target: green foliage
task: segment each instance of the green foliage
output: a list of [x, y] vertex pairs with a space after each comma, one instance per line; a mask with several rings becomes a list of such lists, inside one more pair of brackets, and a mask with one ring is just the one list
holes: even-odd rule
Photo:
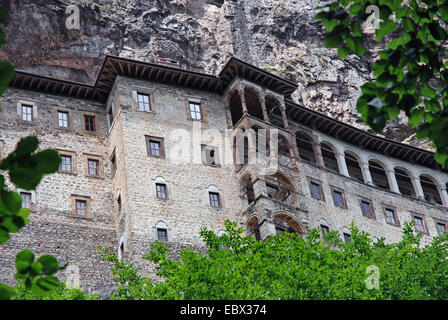
[[64, 284], [60, 282], [51, 290], [42, 291], [38, 290], [38, 291], [31, 289], [22, 282], [12, 290], [11, 300], [98, 300], [97, 294], [91, 295], [86, 295], [81, 289], [77, 288], [73, 289], [67, 288]]
[[[201, 236], [208, 250], [207, 254], [195, 252], [190, 249], [180, 252], [180, 261], [168, 257], [169, 251], [163, 243], [155, 242], [143, 258], [157, 264], [157, 274], [163, 281], [152, 281], [139, 275], [137, 269], [130, 264], [119, 262], [115, 255], [109, 253], [108, 249], [102, 249], [103, 260], [114, 262], [113, 273], [118, 290], [113, 293], [112, 299], [240, 299], [244, 300], [269, 299], [448, 299], [448, 234], [433, 239], [431, 244], [424, 247], [420, 246], [421, 235], [413, 235], [413, 224], [405, 224], [402, 241], [386, 245], [383, 238], [373, 243], [368, 234], [360, 231], [352, 224], [350, 228], [351, 234], [351, 242], [343, 243], [338, 232], [334, 230], [325, 236], [326, 244], [322, 241], [320, 230], [311, 230], [306, 238], [300, 238], [295, 234], [274, 235], [263, 241], [257, 241], [252, 237], [242, 237], [243, 228], [237, 228], [236, 223], [226, 221], [226, 234], [219, 236], [207, 229], [201, 230]], [[379, 288], [368, 287], [365, 281], [369, 279], [368, 266], [376, 266], [379, 271]]]
[[367, 52], [362, 42], [366, 39], [360, 26], [369, 17], [365, 10], [372, 5], [377, 7], [381, 21], [375, 32], [375, 41], [382, 41], [386, 36], [388, 40], [385, 48], [379, 54], [380, 58], [373, 63], [372, 68], [376, 81], [365, 83], [361, 88], [362, 94], [357, 102], [357, 108], [363, 120], [376, 132], [380, 132], [385, 126], [387, 121], [395, 119], [402, 110], [409, 119], [409, 123], [417, 129], [417, 138], [431, 140], [436, 148], [435, 160], [445, 168], [448, 164], [448, 140], [445, 135], [448, 124], [448, 69], [446, 45], [448, 16], [448, 0], [423, 1], [410, 0], [335, 0], [333, 2], [315, 9], [323, 9], [315, 16], [315, 20], [320, 20], [328, 31], [324, 40], [326, 46], [337, 48], [339, 57], [343, 59], [352, 53], [361, 56]]

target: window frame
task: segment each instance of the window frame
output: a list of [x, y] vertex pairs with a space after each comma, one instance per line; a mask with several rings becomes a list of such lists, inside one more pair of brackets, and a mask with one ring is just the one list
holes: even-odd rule
[[[21, 191], [19, 192], [22, 202], [22, 208], [26, 208], [30, 210], [31, 211], [33, 207], [33, 196], [32, 192], [26, 191]], [[29, 197], [29, 201], [28, 206], [24, 207], [23, 205], [24, 201], [24, 197], [23, 199], [22, 195], [25, 195]]]
[[[204, 120], [202, 108], [202, 102], [198, 101], [189, 100], [188, 103], [189, 120], [199, 121], [203, 121]], [[199, 106], [199, 111], [193, 110], [191, 108], [192, 105]], [[197, 119], [196, 116], [199, 112], [199, 119]], [[192, 113], [196, 114], [195, 115], [195, 117], [192, 116]]]
[[[433, 219], [435, 220], [435, 225], [437, 233], [439, 236], [444, 235], [442, 234], [448, 232], [448, 222], [441, 220], [437, 219]], [[442, 233], [440, 233], [440, 231], [438, 227], [438, 225], [444, 225], [445, 229], [446, 230]]]
[[72, 171], [68, 171], [62, 170], [62, 160], [57, 172], [67, 174], [72, 174], [76, 175], [77, 174], [76, 165], [76, 153], [72, 151], [63, 150], [59, 150], [60, 149], [57, 150], [60, 156], [62, 157], [64, 156], [71, 157], [71, 167]]
[[[362, 216], [371, 219], [376, 219], [375, 213], [372, 201], [367, 199], [360, 199], [360, 203], [361, 211]], [[363, 206], [363, 202], [368, 203], [370, 209], [371, 215], [372, 216], [368, 216], [364, 214]]]
[[[157, 241], [164, 242], [166, 243], [169, 242], [168, 239], [168, 229], [164, 228], [156, 227]], [[160, 236], [160, 231], [163, 231], [164, 233], [165, 240], [160, 240], [159, 234]]]
[[[71, 216], [75, 218], [86, 219], [90, 220], [93, 219], [92, 213], [91, 202], [91, 198], [87, 196], [77, 195], [72, 195], [72, 211]], [[77, 207], [78, 202], [84, 202], [85, 204], [85, 215], [79, 215], [78, 212], [78, 205]]]
[[[34, 122], [34, 107], [32, 104], [22, 103], [21, 102], [20, 111], [20, 117], [23, 122], [27, 122], [30, 123]], [[24, 108], [32, 110], [31, 111], [29, 115], [31, 118], [30, 120], [24, 119]], [[28, 113], [25, 114], [28, 116]]]
[[[99, 121], [97, 121], [98, 117], [98, 115], [90, 113], [83, 113], [82, 116], [82, 120], [83, 122], [82, 127], [82, 131], [89, 134], [97, 134], [99, 131]], [[91, 130], [87, 130], [86, 125], [86, 118], [93, 118], [93, 126], [94, 130], [92, 132]]]
[[[151, 95], [148, 93], [137, 90], [136, 91], [136, 99], [137, 107], [136, 111], [149, 112], [149, 113], [152, 112]], [[140, 96], [143, 96], [148, 98], [148, 103], [149, 110], [144, 109], [146, 108], [141, 109], [140, 104]], [[144, 103], [143, 101], [142, 103]]]
[[[400, 226], [400, 222], [398, 217], [396, 208], [389, 206], [383, 206], [383, 212], [385, 219], [386, 223], [390, 225], [397, 226], [399, 227]], [[390, 223], [388, 220], [387, 212], [388, 210], [393, 212], [394, 219], [395, 223]]]
[[[334, 206], [344, 209], [347, 209], [347, 205], [344, 192], [342, 189], [335, 187], [331, 186], [330, 188], [331, 190], [333, 201]], [[338, 205], [336, 202], [335, 193], [339, 193], [341, 195], [342, 205]]]
[[[322, 183], [314, 179], [309, 178], [309, 185], [310, 193], [311, 197], [318, 200], [325, 201], [324, 193], [323, 192]], [[320, 198], [316, 197], [313, 193], [313, 184], [318, 186], [318, 187]]]
[[[413, 223], [414, 221], [415, 223], [414, 227], [414, 231], [418, 233], [423, 233], [421, 234], [429, 235], [429, 231], [426, 223], [424, 215], [417, 213], [411, 213]], [[416, 218], [421, 220], [422, 224], [423, 231], [420, 231], [416, 229], [417, 224], [415, 221], [416, 219]]]
[[[207, 166], [214, 167], [219, 167], [221, 166], [220, 162], [219, 153], [219, 149], [218, 147], [202, 144], [201, 145], [201, 159], [203, 164]], [[213, 163], [210, 164], [204, 161], [203, 155], [206, 148], [210, 148], [213, 153], [214, 153], [213, 158]]]
[[[151, 136], [145, 135], [146, 146], [147, 154], [148, 156], [156, 158], [165, 158], [165, 153], [164, 138], [160, 137]], [[155, 143], [154, 142], [159, 144], [160, 148], [159, 149], [159, 155], [152, 154], [151, 150], [151, 143]]]
[[[86, 177], [99, 178], [104, 178], [104, 162], [102, 157], [101, 156], [85, 153], [83, 154], [84, 160], [84, 173]], [[90, 167], [89, 165], [90, 161], [96, 161], [98, 164], [97, 169], [97, 173], [99, 174], [94, 175], [90, 173]]]
[[[168, 189], [168, 187], [166, 183], [164, 183], [156, 182], [155, 184], [156, 198], [159, 200], [165, 200], [163, 201], [169, 200]], [[161, 197], [159, 197], [159, 191], [158, 187], [160, 186], [163, 186], [164, 188], [163, 192], [164, 196], [163, 198]], [[160, 194], [162, 194], [161, 191]]]
[[[222, 207], [221, 202], [221, 196], [219, 192], [210, 191], [208, 192], [209, 198], [209, 202], [210, 206], [216, 209], [218, 209]], [[212, 196], [216, 196], [216, 199], [213, 199], [212, 201]], [[217, 206], [213, 205], [214, 202], [217, 202]]]

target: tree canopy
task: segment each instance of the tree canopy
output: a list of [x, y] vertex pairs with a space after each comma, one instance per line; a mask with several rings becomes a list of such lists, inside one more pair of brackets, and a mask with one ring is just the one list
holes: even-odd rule
[[379, 58], [370, 66], [376, 79], [361, 86], [362, 93], [357, 102], [357, 108], [363, 120], [377, 133], [385, 127], [387, 120], [394, 120], [402, 110], [406, 115], [411, 126], [416, 128], [417, 138], [431, 140], [436, 149], [435, 160], [445, 168], [448, 163], [448, 139], [446, 139], [446, 128], [448, 128], [448, 68], [446, 43], [448, 36], [447, 30], [448, 16], [448, 0], [336, 0], [316, 8], [321, 11], [314, 18], [322, 22], [327, 31], [324, 39], [326, 47], [336, 48], [340, 58], [344, 59], [352, 53], [360, 57], [367, 52], [365, 42], [374, 40], [363, 27], [371, 14], [376, 15], [376, 25], [374, 41], [381, 42], [386, 45], [379, 53]]
[[191, 249], [182, 251], [179, 259], [168, 258], [169, 249], [164, 243], [155, 242], [143, 258], [156, 264], [157, 274], [163, 281], [156, 281], [140, 276], [138, 270], [132, 265], [120, 261], [106, 249], [102, 250], [103, 260], [114, 262], [113, 273], [118, 289], [113, 293], [112, 299], [184, 299], [188, 300], [203, 299], [271, 299], [275, 300], [302, 299], [448, 299], [448, 234], [434, 238], [431, 245], [421, 246], [421, 234], [414, 235], [412, 224], [405, 224], [402, 241], [387, 245], [383, 238], [374, 243], [367, 233], [359, 231], [353, 224], [350, 228], [351, 241], [344, 243], [337, 231], [332, 231], [325, 236], [325, 243], [318, 229], [310, 230], [306, 238], [300, 238], [295, 234], [286, 233], [272, 236], [263, 241], [257, 241], [252, 237], [244, 237], [242, 228], [237, 228], [237, 224], [226, 221], [226, 233], [220, 237], [210, 230], [202, 229], [200, 234], [206, 245], [207, 252], [196, 252]]

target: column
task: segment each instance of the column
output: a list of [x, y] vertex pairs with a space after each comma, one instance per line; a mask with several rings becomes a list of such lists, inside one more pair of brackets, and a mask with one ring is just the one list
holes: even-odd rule
[[283, 121], [284, 127], [287, 131], [289, 128], [289, 127], [286, 115], [286, 108], [285, 103], [283, 100], [282, 103], [280, 107], [280, 109]]
[[388, 169], [385, 170], [390, 188], [393, 192], [401, 194], [400, 193], [394, 170]]
[[263, 119], [264, 117], [265, 122], [270, 123], [270, 121], [268, 117], [267, 111], [265, 103], [265, 97], [264, 95], [260, 97], [261, 101], [261, 105], [263, 114]]
[[242, 88], [240, 88], [238, 89], [239, 93], [242, 106], [243, 114], [243, 115], [248, 114], [248, 112], [247, 108], [244, 94], [244, 89]]
[[368, 163], [362, 162], [364, 163], [360, 163], [360, 165], [362, 172], [364, 181], [366, 184], [373, 185], [373, 183], [370, 172]]
[[411, 177], [411, 181], [413, 185], [415, 193], [418, 199], [424, 200], [424, 195], [420, 180], [420, 178], [418, 177]]
[[296, 159], [294, 151], [294, 146], [290, 143], [289, 142], [288, 147], [291, 159], [292, 167], [293, 169], [297, 170], [298, 168], [296, 161]]
[[266, 219], [264, 219], [259, 225], [260, 236], [263, 241], [270, 236], [275, 235], [276, 233], [275, 225], [270, 221], [269, 221]]
[[443, 185], [439, 187], [439, 192], [441, 199], [442, 203], [444, 206], [448, 206], [448, 194], [445, 185]]
[[251, 164], [256, 164], [257, 160], [256, 143], [256, 133], [254, 129], [251, 128], [246, 130], [248, 142], [248, 163]]
[[315, 138], [312, 142], [313, 150], [315, 155], [316, 161], [318, 166], [322, 167], [326, 167], [325, 166], [322, 155], [321, 147], [319, 143], [317, 141], [319, 140]]
[[342, 175], [349, 177], [349, 174], [345, 159], [345, 157], [344, 153], [336, 152], [335, 155], [337, 160], [339, 171]]

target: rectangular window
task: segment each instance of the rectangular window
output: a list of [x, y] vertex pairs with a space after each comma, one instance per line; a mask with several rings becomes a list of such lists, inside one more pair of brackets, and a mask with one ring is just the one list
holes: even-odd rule
[[371, 203], [368, 201], [362, 200], [361, 203], [362, 214], [367, 217], [372, 218], [373, 218], [373, 211]]
[[88, 159], [88, 174], [90, 175], [99, 176], [99, 161], [97, 160]]
[[196, 120], [200, 120], [202, 119], [201, 114], [201, 107], [200, 103], [194, 102], [189, 102], [190, 113], [191, 119]]
[[209, 192], [210, 205], [213, 207], [218, 208], [220, 207], [220, 204], [219, 193]]
[[85, 130], [91, 132], [95, 132], [95, 116], [88, 115], [84, 115], [84, 118]]
[[86, 217], [87, 213], [87, 201], [85, 200], [76, 200], [76, 215], [83, 217]]
[[423, 218], [419, 216], [413, 216], [413, 219], [415, 223], [415, 231], [422, 233], [426, 233], [426, 229], [424, 223]]
[[312, 197], [313, 197], [317, 199], [322, 200], [323, 198], [321, 187], [318, 183], [312, 182], [310, 182], [310, 186], [311, 192]]
[[165, 229], [157, 228], [157, 236], [159, 241], [167, 242], [168, 241], [167, 230]]
[[446, 232], [447, 232], [447, 225], [446, 223], [438, 222], [436, 224], [437, 230], [439, 235], [441, 235]]
[[22, 105], [21, 107], [22, 115], [22, 120], [31, 122], [33, 119], [33, 106], [26, 105]]
[[398, 220], [397, 222], [395, 211], [393, 209], [389, 208], [386, 208], [384, 209], [386, 221], [388, 224], [397, 225], [398, 225]]
[[137, 93], [138, 106], [138, 110], [150, 112], [151, 111], [149, 95], [140, 93]]
[[164, 150], [164, 140], [165, 139], [156, 137], [146, 136], [146, 138], [147, 154], [150, 156], [163, 158], [165, 153]]
[[156, 184], [156, 186], [157, 198], [165, 200], [167, 199], [166, 185], [164, 184]]
[[32, 199], [32, 194], [27, 192], [20, 192], [20, 196], [22, 200], [22, 208], [26, 208], [31, 209]]
[[327, 244], [326, 236], [330, 231], [329, 227], [325, 225], [320, 225], [321, 231], [324, 241], [325, 244]]
[[345, 243], [347, 243], [351, 241], [351, 235], [346, 233], [343, 233], [343, 235]]
[[61, 155], [61, 158], [60, 171], [67, 172], [72, 172], [72, 157], [67, 155]]
[[343, 197], [343, 193], [339, 191], [335, 190], [333, 190], [333, 198], [335, 206], [342, 207], [340, 208], [345, 208], [344, 198]]
[[69, 113], [67, 112], [62, 111], [58, 111], [58, 123], [59, 127], [68, 128], [69, 126]]

